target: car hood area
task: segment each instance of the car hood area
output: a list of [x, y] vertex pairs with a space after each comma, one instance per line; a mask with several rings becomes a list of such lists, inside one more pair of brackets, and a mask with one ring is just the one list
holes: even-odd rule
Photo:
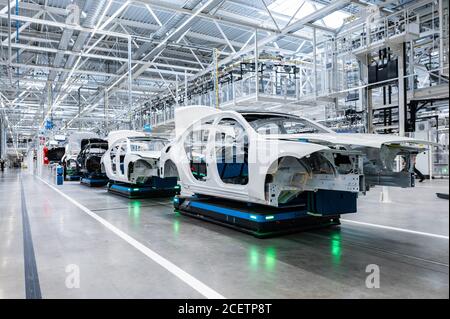
[[380, 148], [384, 145], [389, 144], [415, 144], [418, 148], [422, 148], [426, 145], [435, 145], [435, 143], [423, 140], [405, 137], [390, 135], [364, 134], [351, 133], [321, 133], [317, 134], [281, 134], [265, 135], [264, 138], [271, 140], [287, 140], [314, 143], [330, 146], [333, 145], [345, 145], [355, 147], [365, 147]]

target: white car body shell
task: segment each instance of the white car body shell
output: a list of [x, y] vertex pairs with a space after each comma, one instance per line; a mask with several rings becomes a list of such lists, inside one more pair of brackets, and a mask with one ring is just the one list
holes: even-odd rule
[[[180, 181], [183, 190], [188, 192], [241, 201], [264, 204], [269, 205], [266, 192], [265, 185], [266, 176], [272, 164], [284, 157], [293, 157], [299, 159], [309, 156], [314, 153], [332, 151], [328, 146], [337, 145], [347, 145], [353, 148], [367, 147], [380, 149], [384, 144], [407, 143], [424, 144], [428, 142], [395, 136], [367, 134], [337, 134], [315, 122], [309, 121], [322, 128], [329, 133], [313, 134], [264, 135], [256, 132], [240, 113], [233, 111], [225, 111], [203, 106], [193, 106], [175, 109], [175, 123], [177, 130], [177, 137], [170, 145], [166, 146], [162, 153], [160, 163], [163, 176], [167, 175], [166, 170], [169, 161], [175, 164]], [[248, 160], [248, 183], [245, 185], [231, 184], [223, 182], [215, 166], [214, 138], [218, 122], [223, 119], [234, 119], [243, 127], [247, 134], [249, 143]], [[193, 176], [184, 146], [184, 141], [197, 124], [201, 123], [208, 122], [209, 138], [204, 157], [209, 169], [208, 173], [204, 180], [198, 180]]]
[[[122, 131], [114, 131], [108, 134], [108, 142], [109, 148], [102, 157], [102, 168], [110, 180], [131, 184], [143, 183], [149, 178], [153, 176], [159, 176], [159, 159], [162, 151], [133, 151], [131, 148], [130, 138], [152, 138], [142, 132], [124, 130]], [[143, 169], [141, 173], [137, 172], [137, 162], [141, 162]], [[134, 168], [134, 174], [131, 174], [130, 169], [130, 163]]]
[[[170, 160], [176, 164], [183, 191], [189, 192], [256, 203], [267, 204], [265, 197], [265, 178], [270, 166], [280, 157], [290, 156], [300, 158], [322, 150], [329, 150], [324, 146], [315, 144], [268, 139], [254, 131], [247, 121], [239, 113], [232, 111], [221, 111], [213, 108], [201, 106], [193, 106], [176, 109], [175, 116], [175, 125], [187, 129], [182, 133], [177, 130], [177, 137], [170, 145], [170, 150], [166, 147], [161, 156], [161, 167], [163, 171], [166, 161]], [[211, 169], [206, 181], [198, 181], [191, 174], [186, 154], [183, 150], [183, 141], [190, 132], [189, 127], [195, 122], [200, 119], [205, 121], [214, 120], [214, 124], [210, 128], [210, 136], [214, 136], [214, 127], [222, 118], [234, 119], [242, 125], [248, 134], [250, 143], [257, 152], [249, 152], [248, 166], [249, 182], [245, 185], [240, 185], [224, 183], [215, 169]], [[206, 151], [208, 164], [213, 162], [213, 143], [209, 143]], [[260, 156], [261, 152], [267, 153], [262, 163]], [[277, 148], [277, 153], [264, 151]]]

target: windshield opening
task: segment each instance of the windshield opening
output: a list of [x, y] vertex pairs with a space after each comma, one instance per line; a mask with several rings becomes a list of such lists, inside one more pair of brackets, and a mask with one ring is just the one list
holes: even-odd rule
[[270, 114], [264, 115], [266, 114], [243, 114], [244, 117], [255, 130], [257, 133], [266, 135], [277, 134], [296, 134], [319, 133], [330, 133], [328, 130], [305, 119], [296, 117], [283, 116], [279, 116]]
[[158, 139], [131, 139], [130, 142], [130, 147], [132, 152], [149, 151], [160, 151], [166, 146], [167, 142], [166, 140]]
[[108, 144], [106, 143], [91, 143], [93, 144], [89, 144], [86, 148], [86, 151], [84, 152], [88, 152], [90, 154], [96, 155], [98, 154], [103, 155], [101, 154], [105, 153], [108, 148]]

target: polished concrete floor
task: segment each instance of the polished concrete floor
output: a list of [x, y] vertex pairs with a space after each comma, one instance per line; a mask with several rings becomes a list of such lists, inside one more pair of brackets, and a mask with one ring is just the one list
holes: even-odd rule
[[[359, 213], [343, 216], [342, 226], [305, 232], [268, 239], [260, 239], [220, 226], [178, 215], [173, 211], [171, 199], [153, 199], [131, 200], [107, 193], [105, 189], [93, 189], [74, 182], [66, 182], [56, 190], [28, 172], [8, 171], [0, 174], [0, 298], [26, 298], [24, 261], [29, 260], [28, 250], [24, 248], [24, 232], [21, 190], [22, 186], [33, 246], [40, 291], [43, 298], [205, 298], [210, 290], [227, 298], [449, 298], [449, 201], [436, 198], [435, 192], [449, 192], [448, 180], [427, 181], [413, 189], [390, 189], [391, 203], [379, 203], [380, 189], [375, 189], [359, 199]], [[366, 272], [368, 265], [376, 265], [379, 270], [379, 288], [368, 288], [366, 282], [370, 273]]]

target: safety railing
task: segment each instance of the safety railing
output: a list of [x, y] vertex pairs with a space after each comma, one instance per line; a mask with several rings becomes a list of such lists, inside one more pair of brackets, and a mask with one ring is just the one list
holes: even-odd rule
[[374, 18], [368, 17], [366, 21], [340, 34], [333, 40], [336, 54], [355, 53], [365, 49], [369, 49], [375, 44], [379, 44], [380, 42], [391, 41], [400, 35], [404, 35], [407, 33], [418, 36], [420, 32], [420, 23], [419, 16], [412, 12], [407, 8], [393, 14], [380, 18]]

